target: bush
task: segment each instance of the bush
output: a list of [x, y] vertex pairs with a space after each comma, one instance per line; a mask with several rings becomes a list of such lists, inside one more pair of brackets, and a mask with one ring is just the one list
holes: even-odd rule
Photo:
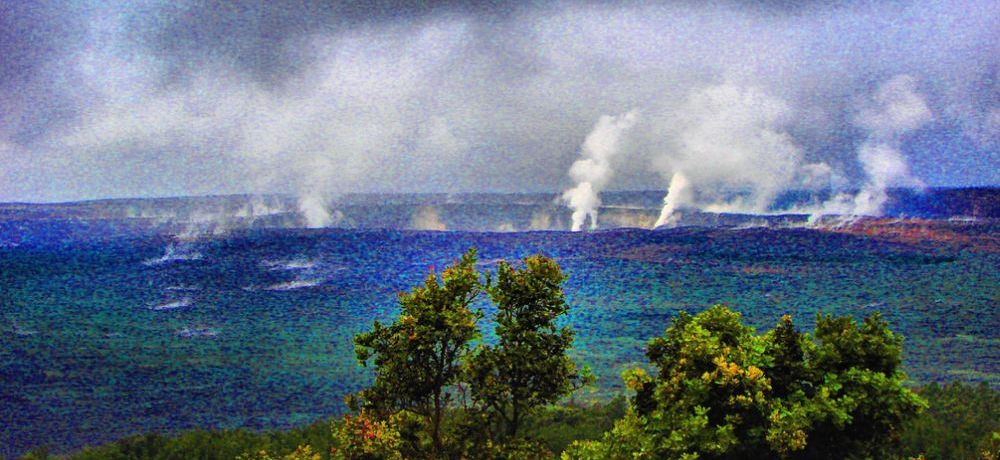
[[852, 319], [818, 316], [815, 337], [797, 332], [786, 315], [771, 332], [761, 336], [741, 323], [739, 314], [719, 305], [693, 316], [680, 314], [662, 336], [649, 341], [647, 355], [657, 371], [655, 378], [641, 369], [625, 373], [626, 385], [637, 393], [628, 412], [601, 441], [577, 443], [564, 454], [564, 458], [638, 458], [677, 459], [711, 458], [730, 459], [775, 458], [831, 459], [856, 458], [892, 458], [901, 455], [900, 432], [903, 422], [915, 416], [926, 404], [915, 394], [902, 386], [905, 376], [899, 369], [902, 338], [891, 332], [878, 314], [865, 319], [859, 327]]
[[335, 426], [333, 432], [334, 446], [331, 450], [332, 458], [339, 460], [399, 460], [403, 458], [400, 452], [400, 434], [396, 426], [398, 417], [388, 420], [377, 420], [362, 412], [355, 416], [348, 415], [343, 418], [342, 422]]

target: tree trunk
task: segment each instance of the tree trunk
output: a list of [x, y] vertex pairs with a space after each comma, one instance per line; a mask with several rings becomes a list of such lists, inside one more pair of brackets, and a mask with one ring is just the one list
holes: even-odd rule
[[440, 390], [434, 394], [434, 404], [435, 406], [432, 418], [432, 439], [435, 458], [440, 458], [443, 449], [440, 433], [440, 427], [442, 415], [441, 399]]
[[520, 415], [519, 406], [518, 404], [512, 404], [512, 415], [510, 419], [508, 424], [507, 431], [508, 439], [513, 440], [516, 436], [518, 428]]

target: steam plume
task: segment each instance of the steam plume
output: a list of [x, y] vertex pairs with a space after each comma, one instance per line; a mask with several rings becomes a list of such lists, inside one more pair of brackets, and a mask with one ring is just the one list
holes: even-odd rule
[[447, 230], [446, 224], [442, 221], [437, 208], [430, 206], [425, 206], [418, 209], [411, 217], [410, 228], [418, 230], [424, 230], [443, 231]]
[[[664, 189], [678, 171], [689, 181], [693, 208], [753, 209], [766, 204], [770, 180], [782, 188], [797, 187], [803, 170], [787, 157], [790, 132], [806, 160], [837, 166], [854, 162], [870, 128], [858, 128], [856, 97], [868, 99], [874, 87], [869, 76], [908, 73], [931, 95], [939, 129], [927, 137], [945, 150], [907, 153], [910, 162], [933, 157], [939, 166], [922, 177], [931, 184], [998, 184], [994, 160], [1000, 146], [1000, 105], [997, 100], [997, 26], [1000, 16], [995, 0], [947, 0], [939, 2], [710, 2], [517, 2], [480, 2], [488, 6], [467, 8], [466, 2], [402, 2], [429, 6], [397, 9], [347, 8], [361, 16], [352, 18], [306, 1], [278, 1], [235, 10], [221, 22], [212, 2], [106, 2], [83, 8], [7, 8], [0, 22], [20, 32], [0, 65], [0, 201], [65, 201], [91, 198], [270, 193], [320, 196], [328, 203], [343, 193], [542, 192], [572, 188], [584, 181], [567, 180], [567, 167], [581, 156], [575, 151], [601, 113], [612, 115], [640, 106], [643, 120], [628, 132], [628, 154], [615, 156], [613, 186], [633, 190]], [[842, 177], [859, 187], [869, 181], [860, 162]], [[716, 194], [716, 185], [743, 189], [743, 201]], [[831, 175], [830, 168], [815, 168], [817, 187]], [[854, 209], [854, 192], [844, 202], [847, 214]], [[767, 141], [782, 148], [766, 155]], [[591, 198], [602, 191], [591, 182]], [[552, 214], [553, 229], [564, 224]]]
[[321, 228], [330, 226], [334, 221], [334, 217], [328, 210], [324, 199], [319, 194], [304, 194], [299, 198], [298, 203], [299, 210], [306, 222], [307, 228]]
[[667, 195], [656, 226], [675, 224], [674, 212], [682, 206], [718, 212], [766, 212], [778, 193], [797, 183], [803, 182], [802, 177], [830, 169], [824, 165], [803, 165], [801, 150], [784, 130], [784, 126], [791, 119], [792, 111], [783, 100], [771, 97], [757, 88], [726, 83], [692, 91], [678, 117], [664, 120], [663, 135], [676, 139], [676, 147], [660, 155], [654, 162], [663, 176], [671, 178]]
[[536, 210], [532, 215], [528, 230], [550, 230], [552, 223], [552, 217], [550, 213], [546, 211], [540, 211]]
[[826, 202], [809, 217], [813, 223], [825, 215], [880, 216], [888, 199], [887, 189], [892, 186], [923, 187], [922, 181], [912, 175], [907, 161], [901, 150], [902, 138], [908, 133], [919, 128], [932, 120], [933, 116], [924, 99], [916, 90], [916, 80], [908, 75], [897, 75], [881, 85], [866, 106], [861, 108], [854, 120], [855, 125], [868, 131], [867, 138], [858, 149], [857, 158], [865, 173], [865, 182], [856, 194], [840, 193]]
[[899, 75], [882, 84], [874, 96], [871, 106], [861, 112], [855, 121], [857, 125], [868, 130], [870, 136], [858, 150], [858, 160], [862, 165], [868, 179], [855, 198], [853, 215], [880, 215], [887, 200], [886, 189], [890, 186], [923, 186], [922, 182], [911, 175], [908, 163], [900, 148], [902, 138], [905, 134], [921, 127], [932, 119], [932, 114], [923, 97], [916, 91], [916, 80], [908, 75]]
[[563, 193], [562, 198], [573, 211], [572, 218], [572, 231], [580, 231], [589, 216], [591, 229], [597, 229], [597, 210], [601, 203], [599, 194], [607, 184], [613, 175], [611, 160], [618, 153], [621, 136], [635, 124], [637, 116], [636, 110], [616, 116], [603, 115], [586, 138], [581, 148], [581, 159], [574, 162], [568, 173], [577, 185]]
[[678, 172], [673, 175], [670, 183], [667, 194], [664, 198], [664, 205], [655, 226], [660, 226], [673, 224], [672, 218], [676, 210], [681, 207], [688, 204], [692, 201], [693, 196], [690, 188], [690, 184], [682, 172]]

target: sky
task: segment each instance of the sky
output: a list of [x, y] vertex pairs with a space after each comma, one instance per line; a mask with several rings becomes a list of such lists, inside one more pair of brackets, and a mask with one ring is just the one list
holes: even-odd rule
[[[796, 188], [857, 190], [849, 200], [854, 209], [877, 206], [884, 187], [1000, 186], [1000, 0], [894, 1], [680, 1], [648, 2], [555, 1], [276, 1], [144, 0], [129, 2], [0, 0], [0, 202], [247, 193], [288, 193], [319, 202], [350, 192], [563, 192], [568, 205], [586, 203], [604, 190], [668, 190], [702, 207], [762, 209], [778, 191]], [[717, 201], [717, 194], [726, 189], [750, 190], [740, 203]]]

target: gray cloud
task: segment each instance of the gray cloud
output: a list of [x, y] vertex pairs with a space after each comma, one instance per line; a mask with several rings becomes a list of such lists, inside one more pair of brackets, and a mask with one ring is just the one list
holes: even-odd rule
[[[616, 156], [610, 189], [666, 188], [670, 177], [662, 159], [677, 157], [685, 141], [683, 132], [663, 126], [693, 118], [690, 95], [721, 85], [752, 89], [782, 104], [780, 132], [796, 148], [795, 165], [815, 165], [777, 181], [783, 186], [822, 182], [837, 174], [861, 185], [866, 174], [855, 156], [868, 131], [855, 125], [856, 107], [890, 77], [905, 72], [919, 82], [936, 117], [930, 128], [957, 130], [973, 143], [979, 171], [997, 171], [998, 88], [996, 84], [999, 12], [995, 1], [973, 0], [934, 5], [904, 2], [788, 5], [780, 1], [758, 6], [736, 2], [639, 4], [561, 3], [541, 8], [509, 1], [471, 7], [465, 2], [314, 3], [289, 1], [238, 9], [214, 2], [144, 3], [126, 8], [96, 5], [68, 14], [48, 10], [66, 24], [39, 29], [29, 13], [17, 10], [17, 43], [32, 32], [49, 36], [47, 48], [35, 48], [17, 61], [30, 72], [5, 62], [6, 81], [0, 101], [8, 107], [0, 128], [2, 178], [11, 178], [0, 184], [0, 200], [50, 200], [117, 196], [289, 191], [320, 203], [347, 191], [557, 191], [572, 185], [566, 174], [591, 126], [601, 115], [639, 109], [644, 116], [629, 133], [628, 150]], [[945, 164], [956, 154], [918, 149], [905, 153], [918, 160], [939, 155]], [[927, 171], [913, 170], [924, 182], [955, 182], [955, 176], [921, 177]], [[971, 182], [1000, 182], [995, 173], [980, 172]], [[762, 168], [758, 175], [779, 174]]]

